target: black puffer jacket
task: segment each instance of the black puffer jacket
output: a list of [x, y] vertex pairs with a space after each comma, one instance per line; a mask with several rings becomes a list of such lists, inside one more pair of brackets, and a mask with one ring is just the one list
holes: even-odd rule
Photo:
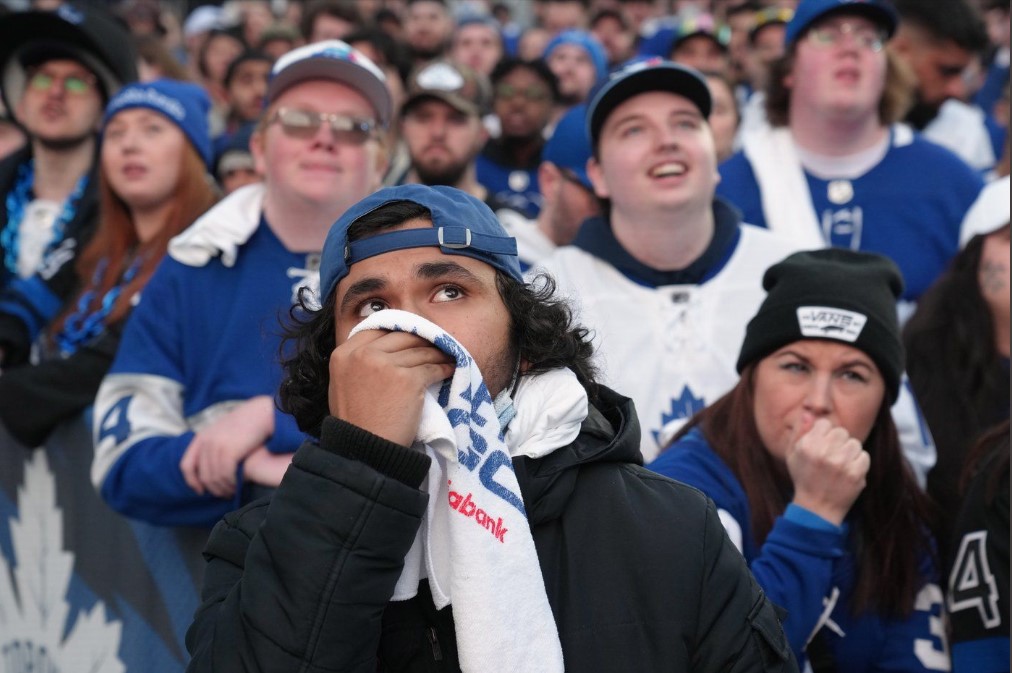
[[[193, 672], [294, 671], [459, 671], [451, 608], [436, 612], [424, 582], [416, 598], [402, 603], [388, 603], [425, 510], [427, 495], [418, 489], [428, 467], [428, 457], [388, 442], [332, 417], [325, 422], [320, 445], [304, 444], [270, 503], [255, 503], [227, 516], [214, 530], [205, 552], [208, 562], [202, 604], [186, 637]], [[712, 505], [701, 492], [647, 471], [640, 464], [638, 429], [631, 401], [604, 389], [597, 409], [593, 409], [575, 443], [543, 458], [514, 461], [569, 672], [796, 671], [796, 666], [773, 607], [751, 576], [740, 554], [729, 541]]]

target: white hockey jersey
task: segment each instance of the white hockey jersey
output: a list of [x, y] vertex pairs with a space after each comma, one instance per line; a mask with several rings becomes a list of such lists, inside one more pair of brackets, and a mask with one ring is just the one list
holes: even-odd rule
[[582, 231], [575, 245], [562, 247], [537, 268], [555, 277], [560, 294], [569, 298], [579, 322], [592, 330], [601, 382], [634, 400], [641, 426], [641, 446], [645, 461], [650, 461], [682, 422], [729, 390], [738, 380], [735, 365], [747, 324], [766, 295], [760, 282], [766, 269], [798, 249], [795, 244], [768, 231], [748, 225], [732, 225], [738, 229], [720, 267], [710, 269], [701, 282], [650, 287], [633, 280], [608, 261], [577, 247], [593, 231]]

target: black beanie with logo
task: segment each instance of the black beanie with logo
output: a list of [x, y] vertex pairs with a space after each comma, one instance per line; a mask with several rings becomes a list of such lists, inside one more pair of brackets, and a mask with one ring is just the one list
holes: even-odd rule
[[763, 286], [768, 295], [748, 325], [737, 364], [738, 373], [748, 364], [759, 360], [788, 344], [802, 339], [823, 339], [841, 342], [863, 351], [874, 361], [883, 377], [890, 401], [896, 400], [903, 371], [904, 357], [896, 306], [903, 289], [902, 277], [894, 262], [880, 255], [835, 248], [795, 253], [769, 268], [763, 276]]

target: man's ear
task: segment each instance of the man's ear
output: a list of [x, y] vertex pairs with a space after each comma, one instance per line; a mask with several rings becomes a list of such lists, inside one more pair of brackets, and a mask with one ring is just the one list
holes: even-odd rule
[[588, 159], [586, 168], [588, 176], [594, 188], [594, 192], [596, 196], [603, 199], [607, 199], [611, 198], [610, 192], [607, 185], [599, 162], [594, 156]]
[[537, 175], [539, 190], [543, 197], [554, 198], [559, 181], [563, 179], [559, 168], [554, 164], [548, 161], [542, 161], [539, 166]]
[[377, 141], [377, 145], [374, 158], [375, 166], [376, 179], [373, 186], [374, 191], [382, 187], [384, 178], [390, 166], [390, 149], [392, 142], [388, 134], [383, 134]]
[[266, 128], [258, 128], [250, 135], [249, 146], [250, 152], [254, 161], [254, 166], [257, 174], [262, 176], [266, 175], [265, 138], [266, 132]]

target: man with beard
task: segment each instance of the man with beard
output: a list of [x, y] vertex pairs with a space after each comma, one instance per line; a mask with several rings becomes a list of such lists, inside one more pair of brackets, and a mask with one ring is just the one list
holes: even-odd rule
[[924, 2], [920, 0], [898, 0], [895, 4], [900, 20], [896, 35], [890, 45], [891, 51], [908, 65], [916, 78], [915, 103], [904, 120], [923, 133], [925, 137], [953, 151], [973, 167], [983, 171], [993, 167], [996, 159], [986, 124], [984, 112], [967, 103], [974, 91], [971, 86], [973, 70], [978, 64], [978, 59], [988, 46], [988, 39], [981, 15], [964, 0], [948, 0], [944, 2]]
[[483, 201], [494, 210], [507, 205], [476, 180], [475, 159], [489, 138], [481, 119], [488, 110], [491, 98], [491, 86], [486, 77], [463, 65], [441, 59], [417, 69], [409, 79], [406, 98], [401, 111], [400, 132], [410, 159], [410, 165], [397, 184], [416, 183], [432, 186], [439, 185], [455, 187]]
[[505, 58], [496, 66], [490, 78], [493, 86], [493, 110], [502, 127], [499, 137], [490, 140], [477, 159], [477, 180], [493, 194], [506, 201], [509, 207], [530, 218], [536, 217], [541, 207], [541, 196], [537, 180], [537, 173], [545, 140], [544, 133], [559, 95], [557, 78], [542, 60], [525, 61], [514, 58]]
[[62, 306], [77, 286], [74, 260], [91, 235], [97, 220], [97, 133], [106, 101], [125, 83], [136, 79], [136, 61], [127, 32], [109, 16], [92, 7], [82, 8], [66, 5], [56, 12], [30, 11], [6, 17], [0, 30], [0, 87], [4, 104], [27, 133], [30, 142], [0, 163], [0, 255], [0, 367], [26, 362], [34, 338]]
[[426, 62], [442, 56], [447, 48], [454, 26], [454, 22], [444, 0], [408, 0], [404, 24], [404, 38], [411, 53], [414, 65], [418, 66]]

